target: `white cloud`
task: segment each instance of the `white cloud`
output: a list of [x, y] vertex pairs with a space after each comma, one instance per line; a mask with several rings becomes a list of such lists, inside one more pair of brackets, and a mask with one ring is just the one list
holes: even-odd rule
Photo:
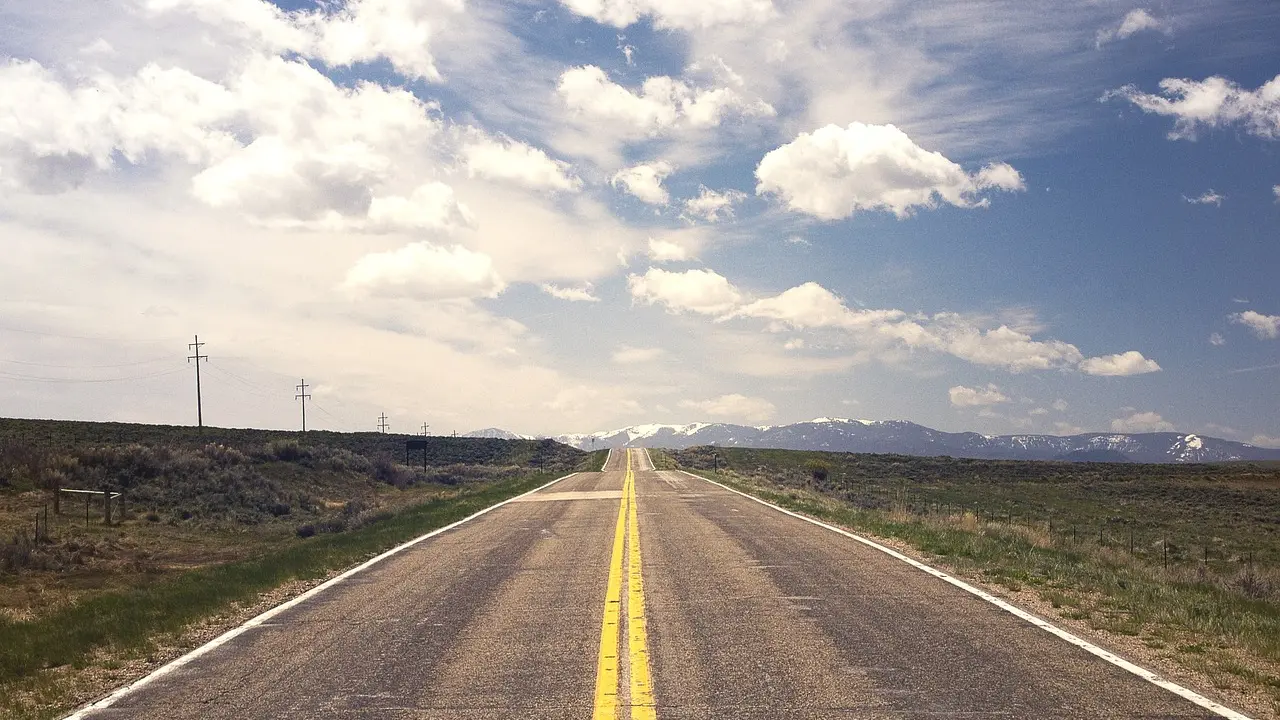
[[1210, 189], [1199, 196], [1191, 197], [1183, 196], [1184, 201], [1191, 204], [1213, 205], [1221, 208], [1222, 202], [1227, 198]]
[[1272, 189], [1275, 196], [1277, 202], [1280, 202], [1280, 185], [1275, 185]]
[[1226, 339], [1221, 333], [1213, 332], [1209, 337], [1210, 344], [1214, 346], [1222, 346], [1226, 344]]
[[1135, 412], [1126, 417], [1114, 419], [1111, 423], [1111, 431], [1119, 433], [1137, 433], [1170, 432], [1175, 429], [1173, 425], [1154, 412]]
[[1009, 398], [1001, 392], [995, 384], [989, 384], [984, 388], [971, 388], [963, 386], [955, 386], [948, 389], [951, 406], [964, 408], [988, 406], [1008, 402]]
[[662, 239], [650, 238], [648, 242], [649, 246], [649, 257], [656, 262], [670, 262], [683, 261], [689, 259], [689, 252], [685, 247], [679, 244]]
[[579, 15], [591, 18], [601, 23], [623, 28], [635, 23], [645, 16], [651, 18], [654, 26], [661, 29], [701, 29], [723, 24], [735, 23], [758, 24], [774, 16], [775, 10], [770, 0], [710, 0], [692, 3], [675, 0], [561, 0], [565, 6]]
[[1280, 449], [1280, 437], [1273, 437], [1262, 434], [1255, 434], [1250, 441], [1254, 446]]
[[[731, 316], [760, 318], [772, 321], [771, 330], [836, 328], [845, 331], [862, 346], [887, 351], [895, 347], [941, 352], [978, 365], [1000, 366], [1015, 372], [1076, 367], [1087, 361], [1076, 346], [1059, 340], [1037, 341], [1026, 333], [1003, 324], [995, 327], [984, 327], [957, 313], [940, 313], [930, 316], [920, 314], [912, 315], [897, 309], [849, 309], [842, 299], [816, 283], [810, 282], [790, 289], [776, 296], [754, 300], [735, 309]], [[1099, 369], [1105, 366], [1101, 359], [1093, 359], [1092, 367]], [[1113, 357], [1132, 362], [1132, 358], [1127, 354]]]
[[1100, 46], [1113, 40], [1126, 39], [1139, 32], [1146, 31], [1157, 31], [1167, 35], [1172, 33], [1172, 25], [1166, 21], [1158, 19], [1145, 9], [1135, 9], [1126, 14], [1118, 26], [1104, 29], [1099, 31], [1096, 38], [1096, 45]]
[[544, 283], [539, 286], [544, 292], [558, 299], [574, 302], [599, 302], [600, 298], [593, 294], [592, 286], [588, 284], [583, 287], [562, 287], [554, 284]]
[[234, 2], [214, 0], [147, 0], [146, 9], [154, 13], [186, 12], [213, 26], [223, 28], [247, 40], [258, 50], [276, 53], [294, 53], [321, 61], [330, 66], [348, 66], [384, 58], [403, 76], [437, 82], [442, 80], [431, 48], [451, 21], [463, 13], [464, 7], [460, 0], [355, 0], [310, 11], [285, 12], [271, 3], [242, 0]]
[[495, 271], [490, 257], [459, 246], [445, 248], [418, 241], [393, 251], [367, 254], [348, 271], [344, 285], [349, 291], [359, 294], [434, 300], [496, 297], [506, 286]]
[[670, 199], [669, 194], [662, 186], [662, 180], [674, 171], [674, 166], [664, 161], [656, 161], [651, 163], [643, 163], [621, 170], [614, 174], [610, 180], [611, 185], [628, 193], [648, 204], [657, 205], [667, 205]]
[[680, 407], [695, 409], [712, 418], [723, 418], [742, 423], [754, 423], [768, 421], [775, 413], [777, 408], [770, 402], [761, 398], [750, 397], [735, 393], [700, 401], [684, 400], [680, 402]]
[[611, 354], [612, 361], [617, 364], [638, 364], [651, 362], [662, 356], [666, 352], [662, 348], [654, 347], [634, 347], [626, 345], [621, 345]]
[[939, 153], [923, 150], [903, 132], [893, 125], [871, 125], [855, 122], [843, 128], [831, 124], [800, 136], [765, 155], [757, 167], [757, 194], [775, 194], [792, 209], [828, 220], [838, 220], [866, 210], [887, 210], [902, 218], [910, 215], [917, 208], [935, 208], [940, 201], [962, 208], [985, 207], [989, 201], [978, 196], [982, 190], [1020, 191], [1026, 186], [1018, 171], [1003, 163], [989, 165], [973, 175]]
[[647, 304], [662, 304], [675, 314], [686, 311], [711, 315], [723, 315], [733, 310], [742, 299], [742, 295], [727, 279], [711, 270], [692, 269], [682, 272], [671, 272], [652, 267], [643, 275], [631, 275], [628, 279], [628, 284], [633, 300]]
[[801, 235], [792, 235], [785, 238], [785, 243], [796, 245], [810, 245], [811, 243]]
[[370, 228], [380, 228], [388, 230], [406, 229], [429, 230], [444, 232], [453, 232], [460, 228], [471, 226], [474, 222], [469, 209], [457, 202], [452, 188], [442, 183], [434, 182], [417, 187], [408, 198], [398, 196], [376, 197], [371, 200], [367, 214]]
[[581, 189], [582, 181], [574, 175], [568, 163], [551, 158], [542, 150], [503, 136], [491, 137], [476, 131], [462, 147], [460, 153], [470, 175], [508, 181], [531, 188], [573, 192]]
[[1051, 412], [1047, 409], [1042, 407], [1037, 407], [1027, 412], [1029, 415], [1038, 417], [1047, 415]]
[[1171, 139], [1195, 139], [1197, 131], [1203, 127], [1211, 128], [1238, 126], [1258, 137], [1265, 139], [1280, 139], [1280, 75], [1252, 92], [1222, 77], [1213, 76], [1201, 81], [1168, 77], [1159, 83], [1161, 94], [1147, 94], [1130, 85], [1103, 94], [1102, 100], [1117, 98], [1129, 101], [1145, 112], [1175, 118], [1174, 129], [1167, 135]]
[[718, 192], [701, 185], [698, 197], [685, 199], [683, 216], [690, 220], [695, 218], [710, 222], [717, 222], [724, 219], [731, 219], [734, 214], [733, 206], [747, 198], [745, 193], [731, 189]]
[[1129, 376], [1161, 371], [1160, 365], [1155, 361], [1147, 359], [1139, 352], [1131, 350], [1123, 353], [1097, 357], [1089, 358], [1081, 362], [1079, 366], [1081, 371], [1089, 375], [1102, 376]]
[[731, 113], [746, 116], [772, 116], [776, 111], [764, 101], [748, 101], [732, 88], [722, 87], [708, 90], [691, 87], [683, 81], [666, 76], [649, 77], [644, 81], [638, 94], [611, 81], [601, 68], [588, 64], [565, 71], [560, 78], [556, 91], [569, 109], [593, 121], [621, 124], [641, 134], [654, 134], [675, 127], [707, 128], [716, 126]]
[[784, 349], [789, 350], [799, 350], [806, 347], [806, 342], [801, 338], [794, 338], [787, 340], [784, 344]]
[[1244, 325], [1252, 330], [1259, 339], [1275, 339], [1280, 337], [1280, 316], [1270, 316], [1251, 310], [1229, 315], [1229, 320], [1234, 323]]

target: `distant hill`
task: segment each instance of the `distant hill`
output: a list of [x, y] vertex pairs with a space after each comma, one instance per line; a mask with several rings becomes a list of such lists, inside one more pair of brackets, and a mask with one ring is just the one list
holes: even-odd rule
[[464, 434], [462, 437], [473, 438], [498, 439], [507, 440], [528, 440], [535, 439], [530, 436], [521, 435], [498, 428], [491, 427], [472, 431]]
[[[0, 418], [0, 444], [15, 444], [39, 450], [55, 452], [95, 446], [115, 446], [133, 444], [198, 449], [211, 443], [244, 449], [257, 448], [273, 441], [294, 440], [303, 444], [341, 449], [371, 458], [383, 456], [399, 461], [404, 461], [406, 439], [426, 440], [428, 465], [454, 464], [543, 466], [555, 470], [576, 468], [582, 457], [578, 450], [553, 441], [519, 438], [423, 436], [372, 432], [345, 433], [326, 431], [290, 431], [70, 421], [12, 419]], [[422, 463], [421, 451], [414, 451], [410, 463]]]
[[840, 418], [819, 418], [811, 421], [779, 426], [745, 426], [729, 424], [639, 425], [612, 431], [556, 436], [557, 441], [582, 449], [633, 446], [681, 449], [700, 445], [933, 456], [948, 456], [981, 459], [1046, 460], [1161, 463], [1176, 462], [1214, 462], [1248, 460], [1280, 460], [1280, 450], [1266, 449], [1243, 443], [1193, 434], [1169, 433], [1090, 433], [1067, 436], [1029, 434], [994, 436], [971, 433], [946, 433], [905, 421], [860, 420]]

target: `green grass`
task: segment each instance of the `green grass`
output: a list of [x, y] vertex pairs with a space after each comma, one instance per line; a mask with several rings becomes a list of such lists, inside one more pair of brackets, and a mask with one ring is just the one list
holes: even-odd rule
[[[69, 689], [66, 683], [49, 682], [39, 675], [59, 667], [81, 668], [104, 652], [111, 657], [134, 657], [151, 651], [158, 638], [172, 636], [192, 623], [240, 604], [253, 603], [260, 594], [293, 580], [311, 580], [355, 564], [400, 543], [463, 518], [483, 508], [553, 480], [553, 475], [533, 475], [465, 489], [405, 510], [385, 520], [350, 532], [292, 540], [284, 547], [247, 560], [189, 571], [145, 587], [95, 595], [30, 622], [0, 621], [0, 699], [0, 713], [16, 717], [48, 717], [67, 707], [60, 699]], [[28, 704], [32, 698], [46, 704], [41, 707]]]
[[[936, 563], [958, 574], [1013, 591], [1032, 591], [1064, 617], [1082, 621], [1102, 632], [1143, 639], [1148, 648], [1205, 676], [1209, 684], [1262, 694], [1280, 715], [1280, 545], [1275, 508], [1280, 506], [1280, 471], [1248, 464], [1191, 467], [973, 461], [716, 448], [716, 463], [730, 469], [710, 474], [710, 449], [651, 453], [659, 468], [685, 467], [783, 507], [879, 537], [903, 540]], [[1209, 536], [1210, 560], [1185, 549], [1200, 528]], [[1150, 546], [1149, 539], [1171, 537], [1171, 564], [1166, 570], [1160, 545]], [[1135, 525], [1134, 552], [1129, 551], [1127, 528], [1117, 520], [1128, 519]], [[824, 465], [826, 478], [816, 478], [814, 462]], [[1047, 519], [1056, 519], [1052, 535]], [[1107, 534], [1098, 542], [1100, 525]]]

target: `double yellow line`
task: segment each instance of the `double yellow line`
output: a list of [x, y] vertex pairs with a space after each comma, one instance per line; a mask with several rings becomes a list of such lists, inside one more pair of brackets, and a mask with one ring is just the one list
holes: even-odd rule
[[644, 602], [642, 565], [635, 496], [635, 479], [631, 461], [631, 453], [627, 450], [627, 467], [620, 506], [616, 523], [607, 586], [597, 671], [593, 720], [617, 720], [619, 716], [621, 615], [625, 556], [627, 595], [626, 610], [630, 716], [632, 720], [656, 720], [652, 690]]

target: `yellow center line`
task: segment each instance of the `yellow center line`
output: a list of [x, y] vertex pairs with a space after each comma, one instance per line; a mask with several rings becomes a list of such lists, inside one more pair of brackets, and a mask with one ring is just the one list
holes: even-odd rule
[[628, 502], [625, 486], [616, 524], [606, 594], [600, 646], [598, 659], [593, 720], [616, 720], [618, 706], [620, 621], [623, 559]]
[[628, 483], [629, 536], [628, 540], [629, 560], [628, 589], [628, 646], [629, 652], [631, 719], [636, 720], [656, 720], [651, 681], [649, 657], [647, 647], [647, 635], [642, 570], [642, 563], [636, 506], [635, 479], [629, 463], [627, 475]]
[[648, 652], [641, 555], [637, 517], [634, 472], [631, 465], [631, 453], [627, 450], [627, 465], [611, 557], [597, 670], [593, 720], [617, 720], [619, 708], [619, 647], [621, 616], [621, 595], [624, 576], [624, 553], [626, 557], [627, 611], [627, 642], [630, 678], [630, 715], [632, 720], [656, 720]]

